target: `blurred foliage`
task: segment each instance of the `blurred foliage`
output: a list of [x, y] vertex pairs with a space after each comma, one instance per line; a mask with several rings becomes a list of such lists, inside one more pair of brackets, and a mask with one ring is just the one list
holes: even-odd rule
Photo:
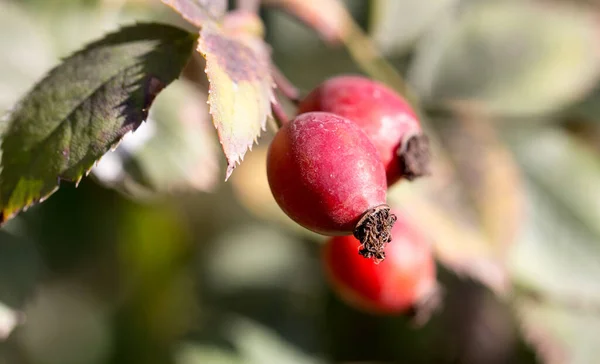
[[[350, 0], [345, 2], [353, 17], [343, 11], [317, 12], [320, 35], [306, 26], [314, 17], [296, 21], [285, 12], [303, 2], [288, 1], [287, 7], [261, 9], [275, 64], [304, 92], [335, 73], [367, 73], [405, 91], [421, 112], [434, 149], [434, 173], [430, 178], [396, 187], [390, 193], [390, 203], [413, 215], [435, 244], [441, 282], [445, 289], [443, 309], [423, 328], [413, 328], [405, 317], [376, 317], [357, 312], [343, 304], [326, 284], [320, 269], [320, 237], [294, 225], [275, 205], [266, 181], [264, 159], [271, 132], [265, 133], [227, 183], [221, 183], [225, 161], [216, 151], [216, 134], [208, 123], [203, 65], [200, 61], [157, 98], [148, 123], [103, 158], [92, 179], [85, 179], [77, 189], [67, 184], [49, 200], [10, 221], [0, 232], [0, 363], [75, 363], [378, 363], [594, 363], [600, 351], [600, 193], [600, 106], [599, 98], [600, 7], [593, 1]], [[6, 111], [54, 65], [87, 42], [132, 21], [159, 21], [194, 29], [158, 0], [0, 0], [0, 111]]]
[[494, 114], [509, 115], [525, 115], [554, 112], [577, 100], [594, 87], [600, 73], [600, 67], [597, 61], [600, 54], [597, 45], [599, 28], [596, 15], [582, 7], [566, 4], [555, 4], [551, 6], [542, 2], [510, 1], [481, 2], [447, 12], [447, 16], [418, 44], [410, 72], [410, 80], [425, 103], [436, 105], [459, 102], [467, 102]]

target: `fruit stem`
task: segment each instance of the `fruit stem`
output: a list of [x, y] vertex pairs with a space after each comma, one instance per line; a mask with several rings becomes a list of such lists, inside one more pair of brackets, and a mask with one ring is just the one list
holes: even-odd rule
[[399, 158], [400, 170], [402, 177], [410, 181], [423, 176], [430, 175], [430, 153], [429, 140], [427, 136], [423, 134], [418, 134], [411, 137], [401, 145], [397, 152]]
[[271, 74], [274, 82], [281, 93], [293, 103], [296, 105], [300, 102], [300, 93], [299, 91], [277, 66], [273, 65]]
[[376, 264], [384, 260], [385, 256], [384, 250], [385, 244], [389, 243], [392, 239], [391, 230], [397, 219], [395, 215], [390, 212], [390, 207], [386, 204], [382, 204], [366, 211], [356, 225], [353, 234], [361, 243], [359, 254], [366, 258], [373, 258]]
[[273, 117], [278, 128], [280, 128], [289, 121], [289, 119], [279, 102], [272, 102], [271, 104], [272, 114], [273, 112]]

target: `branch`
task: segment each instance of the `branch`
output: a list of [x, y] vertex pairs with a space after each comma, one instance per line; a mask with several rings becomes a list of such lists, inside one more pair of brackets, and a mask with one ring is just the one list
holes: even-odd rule
[[279, 102], [272, 102], [271, 105], [273, 116], [278, 128], [280, 128], [285, 124], [289, 122], [289, 119], [287, 115]]
[[280, 92], [293, 103], [296, 105], [300, 102], [300, 92], [293, 84], [281, 71], [277, 66], [273, 65], [272, 68], [272, 76], [275, 83]]

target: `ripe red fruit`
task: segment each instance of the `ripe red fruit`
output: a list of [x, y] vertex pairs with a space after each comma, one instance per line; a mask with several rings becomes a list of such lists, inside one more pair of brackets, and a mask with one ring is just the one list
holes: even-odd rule
[[[381, 314], [403, 313], [426, 308], [435, 308], [435, 302], [432, 298], [437, 297], [436, 267], [429, 241], [400, 213], [393, 211], [398, 218], [392, 230], [393, 240], [386, 247], [386, 260], [378, 264], [372, 261], [361, 258], [358, 253], [360, 242], [351, 236], [334, 237], [328, 240], [322, 251], [322, 262], [326, 276], [337, 294], [351, 306], [370, 313]], [[425, 307], [425, 303], [433, 305]]]
[[395, 92], [381, 83], [359, 76], [338, 76], [325, 81], [308, 94], [299, 104], [298, 113], [317, 111], [331, 112], [349, 119], [358, 124], [364, 130], [378, 150], [386, 170], [388, 186], [403, 178], [410, 180], [428, 174], [429, 154], [428, 139], [421, 133], [421, 127], [416, 114], [405, 100]]
[[270, 145], [267, 157], [267, 175], [270, 187], [275, 199], [284, 212], [295, 221], [306, 228], [325, 235], [347, 235], [353, 233], [362, 243], [361, 254], [366, 257], [372, 257], [379, 260], [384, 258], [383, 247], [390, 239], [389, 231], [394, 224], [395, 216], [389, 213], [389, 208], [386, 204], [386, 180], [384, 168], [379, 158], [377, 151], [363, 131], [354, 123], [342, 117], [330, 113], [312, 112], [299, 115], [293, 120], [287, 123], [278, 131]]

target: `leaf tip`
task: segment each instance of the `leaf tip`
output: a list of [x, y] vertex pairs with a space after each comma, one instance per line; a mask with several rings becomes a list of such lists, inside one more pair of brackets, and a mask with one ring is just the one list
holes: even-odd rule
[[235, 168], [237, 167], [236, 162], [230, 163], [232, 162], [228, 162], [228, 164], [225, 179], [225, 181], [226, 183], [231, 176]]

